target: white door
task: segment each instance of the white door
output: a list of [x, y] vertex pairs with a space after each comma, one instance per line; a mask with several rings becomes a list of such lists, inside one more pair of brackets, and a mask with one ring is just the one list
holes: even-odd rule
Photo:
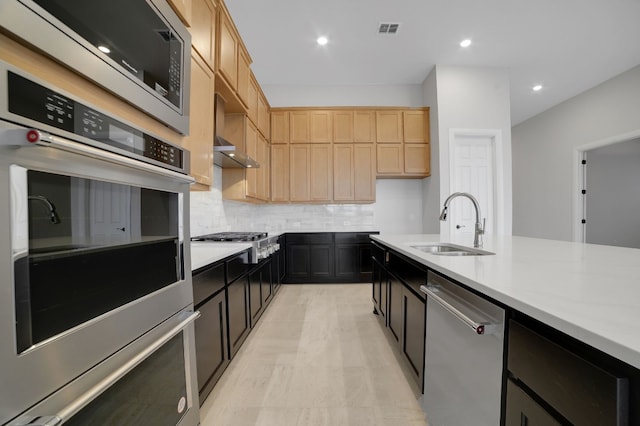
[[130, 224], [131, 196], [129, 186], [92, 180], [90, 186], [90, 207], [91, 213], [90, 234], [93, 239], [103, 240], [107, 242], [111, 241], [128, 240], [131, 234]]
[[[451, 192], [467, 192], [474, 196], [480, 205], [481, 215], [480, 221], [486, 219], [485, 233], [493, 233], [495, 229], [496, 212], [495, 199], [495, 137], [491, 135], [454, 133], [452, 141], [451, 150], [451, 172], [450, 182]], [[475, 227], [475, 210], [471, 201], [460, 197], [450, 202], [448, 219], [450, 236], [469, 234], [472, 241]]]

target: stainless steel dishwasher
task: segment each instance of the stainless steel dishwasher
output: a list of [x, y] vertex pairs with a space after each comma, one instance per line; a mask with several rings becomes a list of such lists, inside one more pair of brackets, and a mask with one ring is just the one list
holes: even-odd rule
[[484, 425], [493, 426], [500, 424], [505, 310], [441, 276], [430, 271], [426, 286], [420, 287], [427, 296], [424, 391], [422, 403], [430, 426]]

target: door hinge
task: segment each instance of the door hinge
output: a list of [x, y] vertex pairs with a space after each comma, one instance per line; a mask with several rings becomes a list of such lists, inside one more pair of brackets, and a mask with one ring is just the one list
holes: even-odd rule
[[583, 195], [586, 194], [586, 189], [582, 189], [581, 192]]
[[581, 222], [583, 224], [587, 223], [586, 222], [586, 219], [582, 219]]
[[584, 165], [586, 165], [587, 161], [586, 163], [586, 159], [582, 159], [584, 160], [581, 160], [581, 164]]

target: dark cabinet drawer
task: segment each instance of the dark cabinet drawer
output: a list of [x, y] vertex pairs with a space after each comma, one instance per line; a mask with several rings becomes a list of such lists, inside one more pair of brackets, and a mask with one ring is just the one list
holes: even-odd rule
[[507, 384], [505, 426], [559, 426], [561, 425], [553, 416], [534, 400], [512, 381], [508, 379]]
[[332, 244], [334, 235], [333, 233], [295, 233], [287, 234], [287, 244]]
[[227, 266], [227, 277], [226, 282], [231, 283], [240, 277], [248, 272], [251, 265], [249, 263], [249, 251], [245, 251], [231, 259], [226, 262]]
[[513, 377], [519, 380], [573, 424], [596, 425], [628, 425], [628, 380], [604, 370], [571, 352], [554, 342], [511, 319], [509, 328], [508, 369]]
[[224, 262], [221, 262], [201, 270], [194, 275], [192, 280], [193, 284], [194, 305], [196, 306], [215, 293], [225, 287]]
[[412, 290], [415, 292], [417, 296], [423, 300], [427, 297], [420, 290], [420, 286], [426, 285], [427, 277], [427, 271], [424, 269], [400, 257], [394, 253], [389, 253], [389, 260], [388, 269], [394, 273], [399, 278]]

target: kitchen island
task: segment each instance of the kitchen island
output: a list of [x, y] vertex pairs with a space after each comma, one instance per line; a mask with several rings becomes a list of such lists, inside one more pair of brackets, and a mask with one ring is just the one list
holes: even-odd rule
[[[371, 235], [372, 239], [501, 303], [506, 305], [635, 367], [640, 369], [640, 249], [635, 249], [520, 237], [485, 236], [483, 249], [496, 254], [484, 256], [443, 256], [423, 252], [410, 246], [428, 242], [445, 242], [436, 234], [383, 235]], [[471, 240], [450, 240], [450, 242], [471, 247]]]
[[[433, 425], [459, 423], [454, 406], [477, 407], [467, 410], [470, 416], [481, 414], [488, 405], [494, 407], [493, 420], [478, 424], [496, 424], [499, 415], [502, 424], [639, 424], [640, 413], [640, 250], [625, 248], [520, 237], [486, 236], [483, 249], [493, 254], [461, 256], [451, 252], [437, 253], [424, 246], [454, 244], [471, 248], [471, 238], [443, 241], [439, 235], [382, 235], [372, 236], [378, 281], [373, 283], [374, 308], [411, 367], [412, 376], [424, 390], [422, 402]], [[491, 326], [500, 352], [489, 357], [480, 355], [472, 333], [470, 337], [462, 325], [454, 335], [449, 327], [457, 322], [441, 323], [440, 307], [473, 327], [472, 316], [479, 313], [459, 298], [464, 291], [473, 293], [506, 312], [506, 320]], [[472, 378], [457, 374], [467, 364], [483, 371], [487, 366], [497, 364], [496, 372], [478, 382], [481, 388], [498, 384], [498, 395], [488, 404], [477, 404], [475, 397], [466, 401], [452, 385]], [[435, 414], [433, 396], [444, 396], [441, 413]], [[468, 342], [466, 351], [453, 344], [461, 338]], [[449, 290], [438, 283], [450, 280]], [[451, 304], [441, 304], [447, 294]], [[479, 375], [469, 373], [477, 383]]]

